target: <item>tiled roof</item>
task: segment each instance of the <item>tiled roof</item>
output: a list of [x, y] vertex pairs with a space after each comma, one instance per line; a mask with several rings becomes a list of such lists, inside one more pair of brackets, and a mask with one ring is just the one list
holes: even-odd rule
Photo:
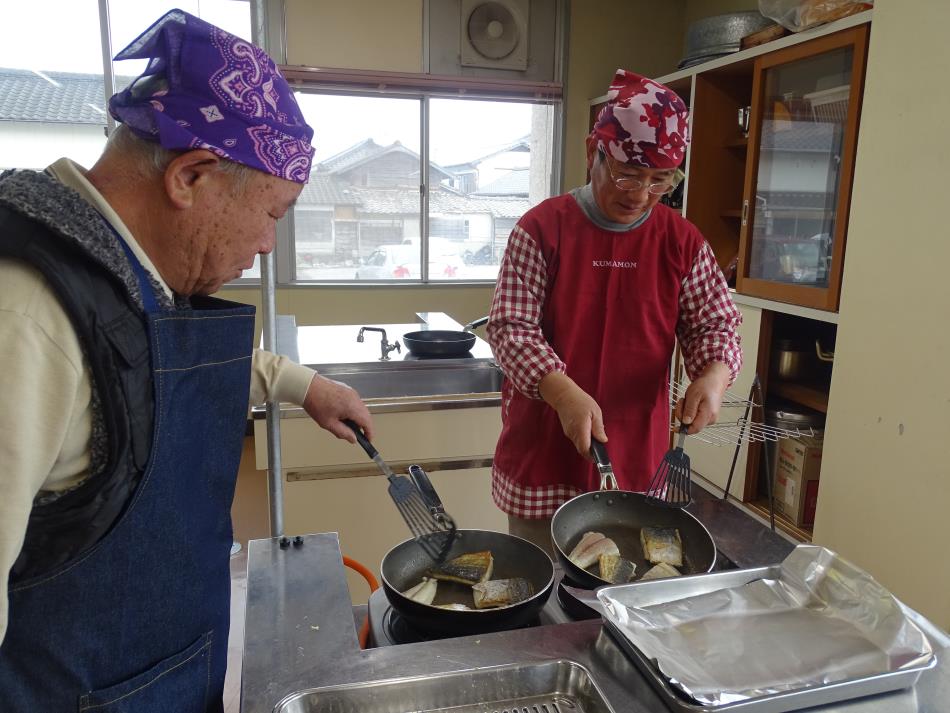
[[[392, 152], [399, 152], [407, 154], [416, 159], [420, 158], [419, 154], [396, 141], [386, 146], [381, 146], [375, 143], [372, 138], [368, 138], [341, 152], [319, 163], [318, 168], [322, 171], [334, 174], [340, 174], [358, 166]], [[430, 169], [449, 177], [454, 176], [452, 172], [437, 164], [430, 162]]]
[[476, 191], [474, 195], [516, 195], [527, 196], [529, 192], [529, 168], [515, 169], [508, 172]]
[[383, 147], [375, 143], [372, 138], [367, 138], [361, 142], [342, 151], [317, 164], [319, 169], [331, 173], [337, 173], [343, 171], [352, 166], [362, 162], [362, 161], [379, 153]]
[[[496, 217], [520, 217], [531, 207], [526, 198], [484, 198], [473, 196], [467, 196], [442, 188], [434, 188], [429, 194], [429, 208], [431, 213], [489, 213]], [[361, 198], [360, 214], [394, 215], [418, 213], [420, 206], [418, 194], [403, 188], [376, 188], [354, 187], [349, 189]]]
[[[45, 71], [41, 74], [30, 70], [22, 69], [0, 68], [0, 121], [83, 124], [105, 125], [106, 120], [103, 75]], [[134, 78], [128, 77], [116, 77], [117, 84], [122, 88]]]
[[335, 176], [314, 172], [310, 176], [310, 180], [305, 186], [298, 200], [298, 204], [335, 205], [361, 205], [361, 199], [346, 182]]
[[831, 151], [836, 140], [841, 140], [843, 127], [837, 124], [825, 122], [789, 121], [764, 120], [763, 124], [761, 148], [781, 151], [800, 152], [816, 152], [827, 153]]

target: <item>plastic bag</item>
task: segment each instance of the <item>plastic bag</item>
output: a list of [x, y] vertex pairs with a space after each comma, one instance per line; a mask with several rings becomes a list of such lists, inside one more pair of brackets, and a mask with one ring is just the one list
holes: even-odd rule
[[775, 21], [784, 27], [794, 32], [800, 31], [809, 27], [829, 22], [873, 7], [873, 0], [861, 2], [854, 0], [759, 0], [759, 11], [762, 15]]

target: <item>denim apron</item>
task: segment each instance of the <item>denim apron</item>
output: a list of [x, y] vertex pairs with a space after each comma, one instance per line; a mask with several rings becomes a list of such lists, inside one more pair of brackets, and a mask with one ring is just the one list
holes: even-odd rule
[[0, 708], [8, 712], [199, 713], [221, 710], [228, 644], [230, 597], [229, 553], [232, 543], [230, 512], [247, 414], [255, 308], [212, 298], [195, 298], [193, 311], [160, 311], [143, 266], [121, 241], [136, 272], [145, 303], [154, 383], [155, 411], [152, 451], [140, 483], [116, 525], [98, 543], [58, 569], [12, 587], [9, 596], [9, 627], [0, 652]]

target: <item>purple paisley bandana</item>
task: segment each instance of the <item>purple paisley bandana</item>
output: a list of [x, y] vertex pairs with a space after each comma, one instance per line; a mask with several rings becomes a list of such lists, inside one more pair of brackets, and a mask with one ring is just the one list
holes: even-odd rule
[[620, 162], [641, 167], [661, 169], [676, 168], [682, 163], [689, 140], [688, 129], [688, 109], [677, 94], [663, 85], [635, 73], [618, 68], [607, 94], [608, 101], [598, 115], [591, 135], [609, 156]]
[[168, 12], [113, 59], [117, 60], [147, 58], [151, 60], [143, 74], [109, 100], [110, 114], [140, 136], [171, 150], [207, 149], [224, 158], [297, 183], [307, 183], [314, 151], [310, 142], [314, 133], [305, 121], [291, 89], [269, 56], [257, 47], [177, 8]]

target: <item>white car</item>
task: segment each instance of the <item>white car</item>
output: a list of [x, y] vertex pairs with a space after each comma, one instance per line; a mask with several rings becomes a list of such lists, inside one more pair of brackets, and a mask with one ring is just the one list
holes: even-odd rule
[[[366, 258], [355, 274], [355, 279], [360, 280], [420, 279], [421, 254], [418, 246], [410, 244], [394, 244], [390, 245], [381, 245]], [[452, 279], [458, 276], [464, 262], [457, 253], [449, 253], [440, 248], [439, 255], [430, 255], [429, 278], [434, 279]]]

